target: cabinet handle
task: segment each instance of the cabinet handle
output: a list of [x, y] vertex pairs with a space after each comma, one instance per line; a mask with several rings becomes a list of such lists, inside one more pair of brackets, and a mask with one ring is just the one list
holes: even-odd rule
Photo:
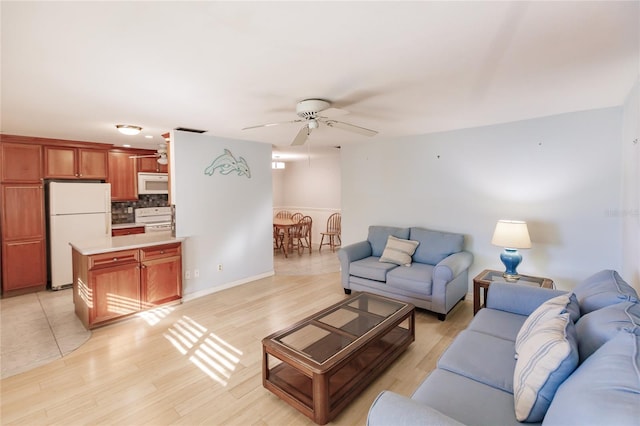
[[116, 258], [115, 256], [113, 259], [114, 262], [118, 260], [117, 256]]
[[166, 251], [162, 250], [161, 249], [160, 254], [164, 254], [165, 252]]

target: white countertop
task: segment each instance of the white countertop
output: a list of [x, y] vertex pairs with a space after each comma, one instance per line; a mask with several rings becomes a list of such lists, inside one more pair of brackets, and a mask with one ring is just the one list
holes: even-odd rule
[[143, 227], [145, 226], [144, 223], [137, 223], [133, 222], [135, 223], [128, 223], [112, 224], [112, 229], [123, 229], [137, 227]]
[[172, 237], [170, 231], [165, 232], [158, 232], [112, 237], [105, 237], [96, 239], [74, 242], [70, 242], [71, 246], [80, 253], [84, 255], [90, 255], [138, 248], [150, 246], [182, 242], [186, 238], [178, 237]]

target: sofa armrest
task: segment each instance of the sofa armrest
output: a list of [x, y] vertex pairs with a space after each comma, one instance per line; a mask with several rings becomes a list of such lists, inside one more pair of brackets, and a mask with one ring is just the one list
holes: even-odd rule
[[470, 267], [473, 261], [473, 254], [467, 251], [462, 251], [450, 255], [438, 263], [433, 270], [433, 280], [434, 284], [437, 282], [447, 283]]
[[487, 308], [494, 309], [527, 316], [531, 314], [535, 309], [547, 300], [565, 293], [566, 291], [536, 287], [523, 284], [511, 283], [494, 282], [489, 286], [486, 304]]
[[390, 391], [383, 391], [376, 399], [373, 403], [369, 411], [367, 421], [367, 426], [412, 425], [444, 425], [459, 426], [463, 424], [434, 409], [424, 404]]
[[343, 288], [348, 289], [349, 287], [349, 267], [350, 263], [371, 256], [372, 251], [370, 243], [367, 241], [363, 241], [345, 246], [339, 249], [338, 256], [341, 266], [341, 280]]

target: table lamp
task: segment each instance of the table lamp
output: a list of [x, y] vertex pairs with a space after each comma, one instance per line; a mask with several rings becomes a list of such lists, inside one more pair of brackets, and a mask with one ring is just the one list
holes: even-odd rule
[[491, 242], [494, 245], [504, 247], [504, 251], [501, 253], [500, 258], [506, 269], [503, 276], [506, 280], [512, 282], [517, 281], [520, 277], [516, 270], [522, 259], [521, 255], [517, 249], [531, 248], [531, 243], [526, 222], [522, 221], [508, 220], [499, 220], [496, 225], [494, 233]]

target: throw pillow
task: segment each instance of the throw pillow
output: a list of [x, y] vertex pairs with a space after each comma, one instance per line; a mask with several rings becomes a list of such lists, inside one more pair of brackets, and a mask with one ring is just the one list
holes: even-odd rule
[[570, 314], [565, 312], [543, 322], [539, 322], [537, 326], [522, 343], [514, 371], [514, 398], [515, 414], [518, 421], [527, 422], [540, 422], [544, 417], [557, 389], [562, 383], [574, 370], [578, 363], [578, 354], [574, 323], [570, 318]]
[[576, 331], [578, 338], [578, 346], [580, 361], [582, 363], [605, 343], [613, 338], [622, 330], [627, 330], [633, 332], [640, 329], [640, 303], [624, 302], [605, 307], [592, 312], [580, 318], [576, 325]]
[[627, 301], [638, 302], [638, 296], [634, 288], [625, 282], [615, 270], [603, 270], [585, 279], [576, 286], [573, 290], [577, 297], [580, 307], [581, 315], [585, 315], [596, 310], [610, 305]]
[[539, 324], [564, 312], [570, 301], [570, 297], [569, 294], [562, 294], [562, 295], [552, 298], [544, 302], [529, 315], [521, 327], [516, 337], [515, 344], [515, 350], [517, 355], [524, 341], [526, 341], [532, 333], [538, 329]]
[[544, 420], [548, 425], [637, 425], [640, 418], [640, 335], [622, 329], [617, 335], [602, 346], [583, 363], [575, 371], [559, 388]]
[[379, 260], [381, 262], [387, 262], [411, 267], [412, 257], [419, 243], [416, 241], [400, 239], [393, 236], [389, 235], [386, 246]]

